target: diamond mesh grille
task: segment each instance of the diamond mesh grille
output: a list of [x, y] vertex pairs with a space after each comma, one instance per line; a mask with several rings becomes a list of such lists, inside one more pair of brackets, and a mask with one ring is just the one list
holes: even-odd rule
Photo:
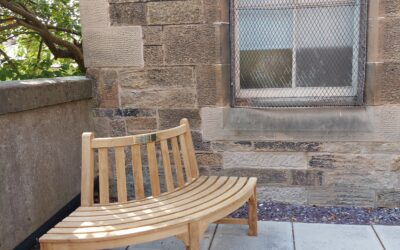
[[232, 0], [231, 5], [231, 21], [233, 100], [234, 106], [269, 107], [319, 106], [361, 105], [363, 101], [363, 89], [365, 66], [367, 5], [366, 0]]

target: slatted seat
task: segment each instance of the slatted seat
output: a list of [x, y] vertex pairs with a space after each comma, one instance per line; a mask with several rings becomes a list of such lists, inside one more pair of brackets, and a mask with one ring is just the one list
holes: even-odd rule
[[[99, 249], [116, 247], [160, 239], [171, 236], [176, 236], [184, 242], [188, 249], [198, 249], [200, 238], [210, 223], [222, 223], [249, 224], [249, 235], [257, 235], [256, 198], [255, 194], [256, 178], [215, 176], [199, 176], [188, 121], [184, 118], [179, 127], [150, 134], [123, 137], [95, 139], [91, 133], [84, 133], [82, 147], [82, 195], [81, 206], [46, 234], [40, 238], [41, 249]], [[110, 204], [109, 191], [109, 148], [115, 148], [115, 165], [117, 181], [117, 190], [118, 202]], [[125, 146], [131, 147], [135, 200], [128, 201], [125, 168]], [[145, 198], [143, 171], [140, 144], [146, 144], [147, 156], [151, 187], [151, 196]], [[94, 203], [93, 194], [95, 150], [98, 150], [99, 187], [100, 203]], [[161, 193], [160, 177], [158, 174], [156, 142], [160, 143], [165, 183], [165, 192]], [[249, 219], [224, 218], [246, 202], [249, 204]], [[174, 160], [174, 169], [170, 161], [171, 152]], [[170, 141], [172, 150], [167, 146]]]

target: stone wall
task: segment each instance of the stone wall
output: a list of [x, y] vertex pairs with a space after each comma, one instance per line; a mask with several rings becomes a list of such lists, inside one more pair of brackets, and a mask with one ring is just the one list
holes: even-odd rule
[[81, 132], [92, 130], [90, 98], [92, 94], [92, 85], [91, 81], [82, 77], [72, 77], [70, 78], [44, 79], [0, 83], [0, 210], [0, 249], [12, 249], [42, 225], [76, 196], [80, 193]]
[[94, 118], [97, 136], [111, 136], [133, 134], [176, 126], [180, 118], [187, 117], [191, 121], [197, 157], [203, 173], [216, 174], [252, 175], [259, 176], [259, 198], [284, 202], [319, 205], [400, 206], [400, 44], [400, 0], [371, 0], [369, 8], [367, 76], [365, 93], [366, 105], [361, 107], [290, 109], [269, 109], [259, 110], [230, 108], [230, 63], [229, 0], [183, 0], [179, 1], [125, 0], [100, 0], [93, 9], [90, 0], [81, 0], [81, 5], [85, 50], [85, 58], [89, 75], [96, 83]]

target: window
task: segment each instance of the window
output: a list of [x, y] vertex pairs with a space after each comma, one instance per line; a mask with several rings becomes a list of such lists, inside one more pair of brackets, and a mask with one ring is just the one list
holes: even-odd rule
[[232, 12], [233, 38], [232, 49], [233, 53], [234, 105], [239, 106], [267, 107], [272, 106], [356, 105], [362, 104], [365, 60], [366, 21], [366, 0], [234, 0]]

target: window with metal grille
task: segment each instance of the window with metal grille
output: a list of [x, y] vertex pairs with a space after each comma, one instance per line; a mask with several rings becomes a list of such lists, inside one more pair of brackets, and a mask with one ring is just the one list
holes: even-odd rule
[[351, 105], [361, 105], [363, 101], [363, 90], [365, 69], [367, 0], [232, 0], [231, 5], [231, 14], [233, 101], [235, 106], [265, 107]]

